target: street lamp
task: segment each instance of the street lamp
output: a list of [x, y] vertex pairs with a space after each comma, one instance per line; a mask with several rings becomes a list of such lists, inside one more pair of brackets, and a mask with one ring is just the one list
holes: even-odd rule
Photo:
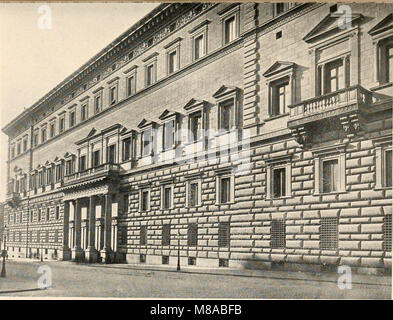
[[2, 268], [0, 277], [1, 276], [3, 278], [7, 277], [6, 276], [5, 259], [7, 254], [6, 249], [6, 226], [4, 226], [4, 249], [3, 249], [1, 254], [2, 256]]
[[181, 270], [180, 263], [180, 229], [178, 229], [178, 254], [177, 267], [177, 271], [180, 271]]

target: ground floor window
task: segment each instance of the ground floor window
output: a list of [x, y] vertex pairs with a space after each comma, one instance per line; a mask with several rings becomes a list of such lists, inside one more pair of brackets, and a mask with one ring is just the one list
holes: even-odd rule
[[271, 247], [274, 248], [285, 248], [286, 244], [286, 230], [285, 221], [281, 219], [279, 220], [272, 220], [271, 223]]
[[387, 215], [384, 217], [383, 230], [383, 249], [386, 251], [392, 251], [392, 215]]
[[320, 245], [321, 249], [333, 250], [338, 248], [338, 218], [332, 217], [330, 218], [323, 218], [321, 219], [320, 234]]

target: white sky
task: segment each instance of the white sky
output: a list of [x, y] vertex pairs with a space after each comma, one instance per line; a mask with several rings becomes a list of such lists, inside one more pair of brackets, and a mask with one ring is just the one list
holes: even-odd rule
[[[78, 4], [74, 3], [49, 3], [52, 15], [52, 28], [48, 30], [38, 28], [37, 23], [41, 15], [38, 11], [40, 3], [0, 3], [0, 124], [2, 128], [25, 109], [29, 107], [65, 78], [86, 62], [123, 32], [153, 9], [158, 3], [141, 4], [135, 3], [119, 3], [115, 4], [105, 3]], [[7, 148], [7, 136], [0, 132], [0, 203], [5, 197]]]

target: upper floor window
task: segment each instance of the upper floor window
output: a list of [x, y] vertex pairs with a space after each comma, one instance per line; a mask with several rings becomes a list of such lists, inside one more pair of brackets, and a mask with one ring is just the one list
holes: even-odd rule
[[131, 137], [125, 138], [127, 139], [122, 140], [122, 147], [123, 145], [122, 152], [122, 160], [125, 161], [129, 160], [131, 157]]
[[192, 142], [196, 142], [202, 139], [203, 135], [202, 120], [202, 111], [198, 111], [189, 115], [189, 124], [191, 137], [190, 137]]
[[69, 175], [73, 173], [73, 161], [71, 160], [67, 160], [66, 163], [66, 175]]
[[373, 41], [375, 47], [374, 60], [374, 75], [375, 85], [379, 86], [380, 85], [393, 82], [393, 31], [392, 27], [393, 23], [393, 15], [389, 13], [373, 27], [368, 31]]
[[17, 144], [17, 154], [18, 156], [21, 152], [21, 144], [19, 141]]
[[86, 157], [87, 156], [84, 155], [80, 156], [79, 163], [79, 171], [83, 171], [86, 170]]
[[46, 184], [48, 185], [52, 184], [53, 178], [53, 172], [52, 167], [48, 167], [50, 168], [47, 168], [46, 175], [47, 179]]
[[322, 182], [322, 189], [323, 193], [328, 193], [337, 191], [338, 189], [337, 185], [338, 181], [338, 159], [332, 159], [330, 160], [322, 161], [322, 175], [323, 173]]
[[57, 164], [56, 167], [56, 182], [58, 182], [62, 180], [63, 176], [62, 164]]
[[128, 77], [126, 81], [127, 81], [127, 96], [131, 96], [131, 95], [135, 94], [136, 90], [136, 75], [134, 74]]
[[11, 152], [10, 150], [11, 155], [11, 159], [15, 157], [15, 146], [11, 146]]
[[226, 44], [232, 41], [236, 38], [236, 21], [234, 16], [231, 17], [225, 20], [224, 25], [224, 43]]
[[166, 150], [173, 148], [175, 141], [175, 120], [171, 120], [166, 122], [163, 124], [163, 149]]
[[65, 117], [64, 115], [60, 117], [59, 120], [59, 132], [62, 133], [65, 129]]
[[195, 61], [199, 59], [207, 54], [207, 43], [208, 29], [208, 25], [210, 22], [209, 20], [205, 20], [189, 31], [191, 35], [192, 45], [192, 60]]
[[102, 97], [100, 93], [99, 95], [95, 96], [94, 103], [94, 109], [96, 114], [100, 112], [102, 107]]
[[187, 182], [186, 188], [186, 192], [187, 202], [186, 206], [191, 207], [195, 207], [200, 205], [201, 201], [201, 181], [200, 179], [198, 180], [192, 180]]
[[279, 15], [289, 9], [295, 6], [296, 4], [297, 3], [292, 3], [287, 2], [283, 3], [273, 3], [273, 15], [275, 16]]
[[83, 121], [87, 120], [87, 104], [83, 104], [81, 107], [81, 121]]
[[234, 178], [233, 174], [221, 174], [221, 173], [217, 175], [216, 182], [216, 202], [217, 204], [221, 204], [232, 203], [234, 200]]
[[71, 110], [73, 111], [70, 111], [69, 118], [69, 126], [72, 127], [75, 125], [76, 121], [76, 117], [75, 110]]
[[318, 94], [325, 94], [337, 91], [349, 86], [349, 56], [341, 57], [335, 60], [325, 63], [319, 64], [317, 71], [318, 71], [317, 78], [318, 76]]
[[47, 137], [47, 133], [46, 128], [42, 128], [41, 131], [41, 142], [44, 143], [46, 141]]
[[213, 95], [217, 102], [218, 106], [218, 126], [217, 126], [220, 131], [229, 131], [233, 129], [237, 128], [238, 124], [239, 103], [238, 102], [238, 88], [234, 87], [221, 86]]
[[223, 130], [228, 131], [234, 127], [235, 118], [234, 115], [235, 110], [234, 109], [234, 103], [233, 99], [232, 99], [219, 103], [219, 129]]
[[92, 159], [93, 167], [96, 167], [100, 165], [100, 150], [96, 150], [92, 152]]
[[178, 70], [179, 66], [178, 65], [178, 53], [176, 49], [168, 54], [168, 74], [171, 74]]
[[147, 66], [146, 67], [146, 86], [153, 84], [154, 80], [154, 66], [155, 65], [151, 64]]
[[202, 34], [194, 38], [194, 60], [197, 60], [203, 56], [204, 56], [205, 52], [204, 34]]
[[141, 154], [143, 156], [147, 156], [151, 155], [152, 149], [152, 129], [150, 128], [143, 131], [142, 130], [141, 139], [141, 149], [142, 147]]
[[52, 121], [49, 126], [50, 136], [50, 138], [53, 138], [55, 135], [55, 123], [56, 122]]
[[116, 103], [117, 103], [117, 85], [112, 85], [114, 86], [110, 87], [109, 91], [109, 95], [110, 105], [112, 105]]
[[24, 153], [27, 149], [28, 143], [28, 138], [26, 137], [24, 138], [23, 139], [23, 151]]
[[289, 92], [290, 94], [289, 85], [289, 81], [288, 76], [284, 78], [272, 83], [272, 94], [271, 115], [274, 116], [284, 114], [287, 112], [287, 106], [290, 102]]
[[113, 144], [107, 147], [107, 162], [112, 164], [116, 162], [116, 146], [117, 145]]
[[161, 190], [161, 208], [164, 209], [169, 209], [173, 207], [173, 185], [169, 185], [171, 184], [167, 185], [162, 185]]

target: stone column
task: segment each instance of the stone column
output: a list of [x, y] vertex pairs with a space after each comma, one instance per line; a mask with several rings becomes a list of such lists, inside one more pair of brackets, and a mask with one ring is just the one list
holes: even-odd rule
[[111, 209], [112, 203], [111, 198], [112, 194], [106, 194], [105, 197], [104, 221], [104, 231], [103, 248], [101, 251], [101, 256], [103, 260], [103, 262], [108, 263], [112, 262], [113, 254], [112, 250], [111, 249]]
[[114, 254], [114, 258], [116, 262], [120, 261], [121, 259], [120, 255], [117, 251], [118, 232], [118, 218], [116, 217], [112, 217], [111, 226], [111, 247], [113, 250]]
[[69, 201], [65, 201], [64, 203], [63, 224], [63, 237], [62, 248], [59, 252], [59, 259], [62, 260], [70, 260], [71, 258], [71, 251], [69, 246], [70, 230], [70, 205]]
[[89, 209], [88, 214], [89, 218], [88, 231], [87, 241], [86, 260], [91, 263], [94, 263], [98, 261], [98, 251], [96, 250], [95, 241], [95, 229], [96, 225], [95, 208], [96, 204], [95, 203], [95, 196], [90, 196], [89, 199]]
[[72, 250], [72, 260], [77, 261], [82, 261], [84, 258], [84, 252], [81, 247], [81, 201], [82, 200], [78, 199], [75, 202], [74, 210], [75, 218], [74, 223], [75, 229], [75, 233], [74, 246]]

